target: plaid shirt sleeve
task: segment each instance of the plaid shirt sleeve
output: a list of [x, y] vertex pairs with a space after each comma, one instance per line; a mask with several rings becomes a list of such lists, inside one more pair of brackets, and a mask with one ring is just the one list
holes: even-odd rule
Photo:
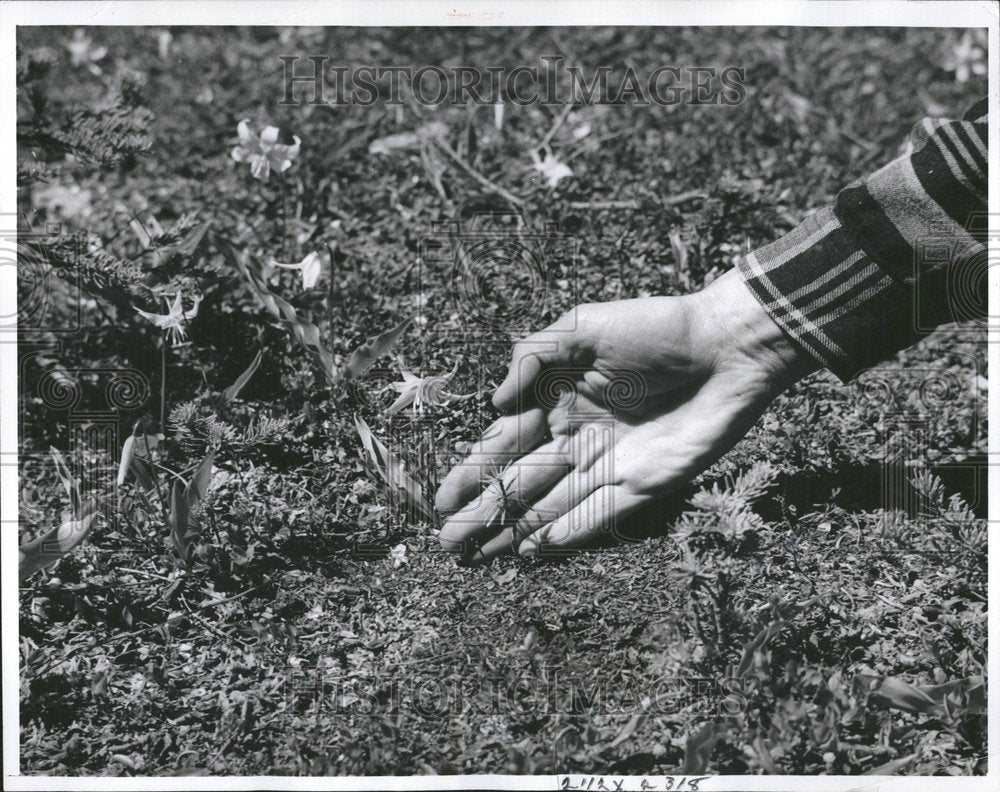
[[908, 153], [867, 177], [843, 188], [832, 206], [817, 212], [779, 240], [747, 254], [738, 264], [745, 282], [775, 321], [807, 352], [845, 381], [910, 344], [940, 324], [983, 316], [985, 309], [985, 250], [987, 227], [987, 99], [982, 99], [960, 120], [925, 119], [914, 127]]

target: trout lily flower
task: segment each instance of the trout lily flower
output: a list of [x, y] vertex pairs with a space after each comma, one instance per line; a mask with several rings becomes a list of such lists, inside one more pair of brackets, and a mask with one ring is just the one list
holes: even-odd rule
[[411, 405], [413, 414], [422, 414], [425, 405], [440, 406], [456, 401], [472, 398], [475, 394], [457, 395], [447, 392], [445, 389], [457, 372], [458, 362], [449, 374], [423, 377], [415, 376], [400, 359], [399, 364], [403, 381], [390, 383], [385, 390], [390, 389], [397, 391], [400, 395], [387, 410], [387, 414], [394, 414]]
[[278, 144], [279, 128], [267, 125], [256, 138], [251, 131], [248, 118], [239, 122], [237, 129], [239, 144], [232, 150], [231, 155], [236, 162], [249, 163], [252, 176], [260, 181], [267, 181], [272, 169], [280, 173], [288, 169], [299, 154], [301, 139], [294, 135], [294, 145]]
[[310, 252], [300, 263], [280, 263], [272, 258], [268, 263], [272, 266], [284, 269], [298, 270], [301, 276], [303, 290], [308, 290], [314, 287], [318, 280], [322, 270], [322, 259], [319, 253], [315, 252]]
[[973, 76], [981, 76], [987, 72], [987, 61], [985, 45], [985, 37], [980, 37], [967, 30], [945, 61], [944, 66], [945, 71], [954, 73], [956, 81], [960, 83], [965, 83]]
[[405, 544], [397, 544], [390, 552], [390, 556], [394, 569], [408, 563], [407, 552], [407, 548]]
[[551, 152], [546, 152], [544, 159], [539, 157], [537, 151], [533, 150], [530, 153], [533, 163], [533, 168], [544, 176], [550, 188], [555, 189], [561, 180], [574, 175], [572, 170], [566, 164], [559, 160]]
[[[175, 346], [186, 338], [186, 329], [185, 322], [196, 317], [201, 297], [195, 297], [192, 308], [184, 311], [180, 293], [178, 292], [169, 306], [166, 314], [156, 314], [144, 311], [133, 306], [138, 314], [166, 332], [167, 336]], [[169, 300], [165, 295], [164, 299]]]
[[77, 67], [84, 66], [95, 76], [102, 74], [102, 70], [97, 64], [106, 56], [108, 51], [106, 47], [94, 47], [91, 39], [82, 28], [77, 28], [74, 32], [73, 39], [65, 46], [70, 54], [72, 66]]

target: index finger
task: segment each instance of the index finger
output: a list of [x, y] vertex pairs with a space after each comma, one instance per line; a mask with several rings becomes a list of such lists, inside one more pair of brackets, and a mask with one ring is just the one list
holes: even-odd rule
[[440, 486], [435, 501], [436, 509], [445, 514], [456, 512], [480, 495], [483, 488], [484, 473], [495, 467], [501, 468], [538, 447], [550, 435], [546, 411], [536, 407], [525, 412], [500, 418], [490, 426], [464, 459], [450, 471]]
[[555, 322], [544, 329], [523, 338], [514, 345], [511, 362], [506, 377], [498, 387], [493, 397], [493, 405], [502, 412], [511, 412], [525, 404], [531, 387], [544, 367], [570, 360], [576, 323], [574, 316], [571, 312], [563, 315]]

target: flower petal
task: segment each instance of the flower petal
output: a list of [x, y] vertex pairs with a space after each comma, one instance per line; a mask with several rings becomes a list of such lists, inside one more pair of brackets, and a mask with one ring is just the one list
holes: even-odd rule
[[260, 155], [253, 155], [251, 159], [251, 173], [254, 178], [264, 181], [268, 179], [270, 172], [270, 165], [267, 157]]
[[279, 128], [272, 126], [266, 126], [260, 134], [260, 138], [261, 144], [268, 147], [273, 146], [277, 143], [279, 135]]
[[193, 304], [191, 309], [184, 311], [182, 315], [185, 320], [189, 320], [197, 317], [200, 303], [202, 298], [196, 295], [193, 299]]
[[238, 123], [237, 132], [241, 144], [247, 146], [254, 142], [252, 134], [249, 127], [249, 119], [243, 119]]
[[395, 414], [409, 405], [414, 402], [417, 392], [417, 388], [411, 387], [402, 391], [400, 395], [386, 411], [387, 414]]
[[148, 312], [133, 306], [134, 310], [141, 316], [155, 325], [159, 327], [164, 327], [170, 319], [170, 315], [161, 315]]
[[322, 260], [318, 253], [313, 252], [306, 256], [301, 265], [301, 269], [303, 281], [303, 285], [305, 289], [311, 289], [316, 285], [322, 270]]

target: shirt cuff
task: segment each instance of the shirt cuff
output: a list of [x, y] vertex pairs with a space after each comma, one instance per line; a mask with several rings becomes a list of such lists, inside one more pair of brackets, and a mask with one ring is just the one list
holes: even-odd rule
[[898, 350], [911, 344], [918, 336], [914, 327], [912, 294], [906, 287], [894, 280], [861, 249], [849, 231], [842, 226], [831, 207], [815, 213], [782, 238], [741, 258], [737, 267], [748, 287], [769, 314], [796, 344], [845, 382]]

